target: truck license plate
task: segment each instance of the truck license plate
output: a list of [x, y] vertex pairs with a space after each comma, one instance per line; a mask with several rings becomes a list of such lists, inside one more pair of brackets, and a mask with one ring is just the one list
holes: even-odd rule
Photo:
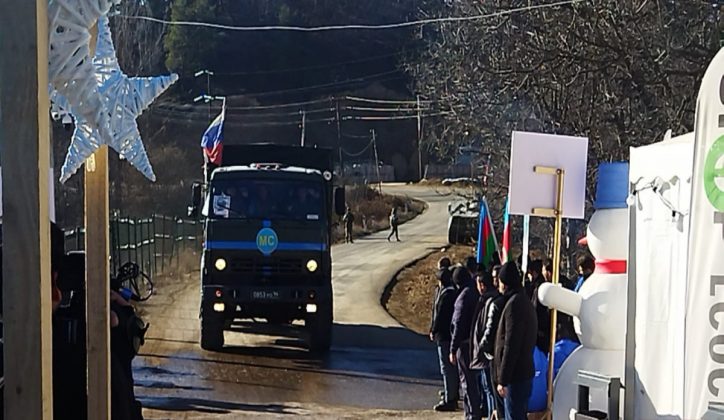
[[274, 300], [279, 299], [279, 292], [277, 291], [252, 291], [252, 297], [253, 299], [262, 300]]

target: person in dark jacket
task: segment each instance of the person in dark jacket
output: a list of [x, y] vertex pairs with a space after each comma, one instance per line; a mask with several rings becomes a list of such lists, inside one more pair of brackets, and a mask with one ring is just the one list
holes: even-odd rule
[[535, 375], [533, 353], [536, 342], [536, 330], [537, 320], [535, 311], [531, 302], [527, 297], [521, 286], [520, 274], [514, 263], [508, 262], [501, 267], [500, 278], [500, 290], [506, 300], [496, 336], [494, 355], [495, 377], [498, 392], [504, 400], [505, 414], [505, 420], [526, 420], [528, 404], [532, 389], [532, 379]]
[[494, 362], [494, 357], [495, 341], [502, 311], [506, 301], [503, 295], [499, 293], [500, 287], [500, 280], [499, 276], [502, 266], [496, 265], [492, 271], [493, 283], [498, 293], [497, 297], [491, 300], [486, 310], [487, 314], [487, 320], [481, 346], [487, 357], [491, 360], [490, 367], [490, 383], [494, 401], [494, 410], [496, 414], [495, 419], [504, 419], [504, 403], [503, 399], [497, 392], [497, 385], [494, 374], [495, 369]]
[[[571, 316], [559, 311], [557, 314], [557, 335], [562, 338], [568, 339], [580, 344], [580, 342], [575, 332], [573, 320]], [[553, 263], [551, 259], [546, 259], [543, 264], [542, 271], [543, 276], [547, 282], [553, 282]], [[561, 286], [572, 291], [574, 289], [574, 285], [566, 276], [559, 274], [559, 282]]]
[[388, 236], [387, 241], [388, 239], [388, 243], [394, 235], [398, 243], [400, 241], [399, 236], [399, 218], [397, 214], [397, 208], [393, 207], [390, 214], [389, 218], [389, 222], [391, 230]]
[[541, 303], [538, 298], [538, 290], [541, 285], [547, 281], [543, 274], [543, 264], [541, 260], [533, 260], [528, 267], [528, 275], [531, 280], [532, 291], [530, 297], [531, 302], [536, 312], [538, 322], [537, 326], [536, 343], [539, 350], [548, 355], [550, 347], [550, 319], [551, 321], [550, 309]]
[[345, 243], [353, 243], [353, 229], [355, 218], [354, 214], [352, 213], [351, 208], [347, 205], [346, 211], [343, 217], [343, 220], [345, 228]]
[[495, 409], [494, 389], [490, 377], [490, 364], [492, 349], [486, 353], [483, 346], [486, 341], [484, 337], [490, 328], [489, 323], [495, 323], [496, 321], [489, 317], [492, 304], [500, 295], [493, 283], [493, 276], [485, 271], [477, 276], [477, 285], [478, 291], [481, 295], [477, 307], [472, 330], [471, 341], [471, 359], [470, 368], [479, 371], [481, 399], [481, 413], [483, 418], [489, 418]]
[[578, 292], [584, 283], [593, 273], [595, 269], [595, 260], [591, 256], [585, 255], [577, 259], [577, 269], [579, 276], [573, 291]]
[[450, 328], [457, 291], [452, 282], [452, 273], [449, 269], [451, 263], [449, 258], [443, 257], [438, 263], [438, 270], [436, 274], [438, 281], [438, 288], [436, 292], [430, 329], [430, 339], [435, 342], [437, 346], [440, 368], [444, 386], [442, 400], [434, 407], [434, 411], [457, 411], [457, 403], [459, 396], [459, 381], [457, 365], [450, 362], [450, 347], [451, 337]]
[[[546, 282], [553, 282], [553, 263], [552, 259], [548, 258], [543, 261], [542, 269], [542, 273], [543, 277]], [[574, 290], [574, 284], [564, 275], [559, 272], [559, 283], [563, 287], [570, 290]]]
[[470, 337], [473, 320], [480, 295], [470, 279], [468, 269], [464, 267], [457, 267], [453, 273], [453, 282], [460, 287], [461, 291], [455, 302], [451, 328], [451, 336], [450, 359], [451, 363], [457, 364], [466, 420], [480, 420], [480, 400], [479, 381], [475, 371], [470, 369]]

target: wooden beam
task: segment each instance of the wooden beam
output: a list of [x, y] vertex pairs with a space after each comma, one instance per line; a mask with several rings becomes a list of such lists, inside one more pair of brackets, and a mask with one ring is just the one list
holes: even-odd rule
[[85, 211], [86, 287], [87, 334], [88, 364], [88, 419], [110, 419], [110, 301], [109, 232], [109, 201], [108, 150], [107, 146], [103, 146], [88, 159], [85, 165]]
[[48, 192], [49, 147], [48, 48], [47, 0], [1, 0], [0, 6], [0, 128], [3, 199], [3, 251], [4, 366], [5, 372], [4, 419], [52, 420], [52, 343], [50, 242]]

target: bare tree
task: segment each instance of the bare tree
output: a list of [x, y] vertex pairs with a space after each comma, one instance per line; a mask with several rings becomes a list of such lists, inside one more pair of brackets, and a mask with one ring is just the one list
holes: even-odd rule
[[[593, 179], [599, 162], [627, 159], [629, 147], [660, 140], [668, 129], [680, 134], [693, 129], [697, 87], [709, 62], [719, 48], [719, 8], [703, 1], [635, 0], [592, 0], [574, 4], [512, 13], [480, 20], [447, 23], [425, 29], [423, 53], [409, 56], [405, 67], [414, 79], [414, 89], [446, 113], [427, 125], [427, 149], [444, 157], [466, 138], [476, 138], [493, 157], [494, 176], [490, 185], [501, 196], [507, 193], [510, 134], [516, 129], [589, 137], [589, 202], [593, 195]], [[436, 0], [422, 0], [419, 13], [423, 17], [487, 15], [530, 5], [528, 0], [458, 0], [444, 3]], [[534, 231], [545, 237], [548, 229], [540, 222]]]

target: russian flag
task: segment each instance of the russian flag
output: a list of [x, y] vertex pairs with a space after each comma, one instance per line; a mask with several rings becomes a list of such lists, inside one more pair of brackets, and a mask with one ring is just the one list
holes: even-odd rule
[[220, 114], [212, 122], [203, 135], [201, 142], [201, 147], [203, 148], [207, 161], [216, 165], [220, 166], [222, 161], [223, 143], [223, 127], [225, 116], [225, 106], [223, 106]]
[[502, 259], [501, 257], [502, 263], [512, 261], [511, 248], [511, 235], [509, 215], [509, 198], [507, 198], [505, 207], [504, 216], [503, 234], [502, 243]]

